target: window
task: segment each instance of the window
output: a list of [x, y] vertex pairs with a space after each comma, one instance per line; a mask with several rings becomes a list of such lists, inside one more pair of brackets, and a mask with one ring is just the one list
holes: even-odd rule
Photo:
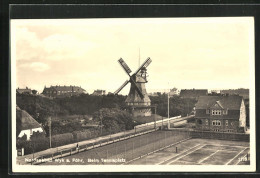
[[221, 110], [212, 110], [212, 115], [221, 115]]
[[212, 125], [221, 126], [221, 121], [219, 120], [213, 120], [212, 123]]
[[208, 119], [205, 120], [205, 125], [208, 125]]
[[225, 123], [226, 126], [228, 126], [228, 120], [226, 120]]
[[210, 114], [210, 110], [208, 109], [206, 109], [206, 114]]
[[200, 124], [202, 124], [202, 120], [200, 118], [198, 121], [198, 124], [202, 125]]

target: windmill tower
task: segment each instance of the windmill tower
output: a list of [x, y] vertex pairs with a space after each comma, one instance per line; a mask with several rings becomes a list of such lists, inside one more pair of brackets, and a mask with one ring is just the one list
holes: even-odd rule
[[118, 61], [129, 77], [129, 80], [126, 80], [121, 87], [118, 88], [114, 93], [114, 94], [118, 94], [130, 81], [131, 85], [130, 90], [128, 95], [125, 101], [127, 105], [130, 112], [135, 116], [151, 116], [151, 101], [146, 91], [145, 85], [148, 81], [147, 80], [147, 69], [148, 65], [153, 61], [149, 58], [147, 58], [143, 64], [136, 70], [136, 72], [131, 75], [130, 73], [132, 72], [131, 70], [122, 58], [121, 57]]

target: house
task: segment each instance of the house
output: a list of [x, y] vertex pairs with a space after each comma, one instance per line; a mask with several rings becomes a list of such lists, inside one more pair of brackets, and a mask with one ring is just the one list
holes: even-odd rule
[[197, 99], [201, 96], [206, 96], [208, 94], [208, 90], [206, 89], [182, 89], [180, 92], [180, 97], [185, 98], [192, 98]]
[[18, 138], [22, 138], [25, 134], [27, 138], [27, 140], [30, 140], [31, 135], [33, 135], [33, 132], [44, 132], [44, 131], [40, 124], [30, 115], [25, 111], [20, 109], [17, 105], [16, 107], [16, 134]]
[[23, 89], [18, 87], [18, 89], [16, 89], [16, 92], [20, 94], [32, 94], [32, 90], [27, 87]]
[[105, 95], [106, 93], [106, 91], [104, 90], [94, 90], [93, 94], [91, 95], [102, 96], [100, 95]]
[[230, 96], [203, 96], [199, 97], [198, 101], [195, 106], [196, 113], [195, 116], [196, 125], [196, 129], [205, 131], [224, 132], [245, 132], [246, 128], [246, 110], [244, 100], [242, 96], [234, 95]]
[[42, 93], [44, 95], [48, 97], [54, 97], [52, 98], [59, 97], [69, 97], [74, 95], [78, 95], [86, 92], [85, 91], [85, 90], [78, 86], [67, 86], [63, 85], [65, 86], [56, 85], [56, 86], [44, 87], [44, 89]]

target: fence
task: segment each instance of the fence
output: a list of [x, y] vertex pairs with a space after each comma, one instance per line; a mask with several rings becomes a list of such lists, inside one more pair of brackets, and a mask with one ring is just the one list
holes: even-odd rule
[[195, 131], [184, 129], [173, 129], [168, 131], [156, 131], [156, 132], [149, 130], [145, 132], [135, 133], [137, 134], [127, 133], [125, 135], [114, 137], [106, 138], [99, 141], [84, 145], [80, 145], [78, 149], [74, 147], [74, 148], [64, 150], [60, 150], [56, 153], [51, 155], [44, 155], [40, 157], [41, 159], [48, 158], [54, 159], [66, 156], [70, 157], [73, 154], [73, 158], [98, 159], [101, 161], [99, 162], [90, 162], [87, 164], [122, 164], [130, 161], [147, 155], [148, 154], [161, 150], [178, 143], [191, 138], [195, 138], [218, 139], [244, 141], [249, 141], [249, 135], [242, 134], [238, 133], [219, 133], [200, 131]]
[[121, 164], [125, 162], [121, 160], [125, 160], [126, 163], [132, 160], [156, 151], [164, 148], [173, 144], [189, 138], [189, 132], [177, 131], [158, 131], [143, 135], [119, 142], [101, 147], [82, 153], [78, 156], [82, 158], [98, 159], [102, 161], [98, 163], [96, 162], [91, 164]]
[[[161, 131], [151, 132], [148, 134], [143, 134], [138, 136], [134, 136], [131, 134], [127, 135], [129, 136], [108, 139], [95, 143], [84, 145], [80, 145], [78, 149], [74, 148], [59, 151], [54, 154], [43, 155], [35, 159], [53, 159], [60, 158], [66, 156], [68, 158], [73, 157], [71, 158], [99, 159], [100, 161], [99, 163], [95, 162], [87, 164], [122, 164], [156, 151], [172, 145], [181, 141], [189, 138], [189, 132], [185, 131], [181, 131], [175, 130], [177, 131]], [[43, 162], [33, 162], [30, 164], [39, 164]]]

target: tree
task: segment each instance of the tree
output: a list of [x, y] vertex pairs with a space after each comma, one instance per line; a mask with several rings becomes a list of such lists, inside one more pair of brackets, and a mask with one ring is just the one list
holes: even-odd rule
[[32, 94], [36, 95], [38, 91], [36, 90], [32, 90]]
[[93, 114], [93, 119], [101, 124], [102, 123], [104, 131], [108, 131], [114, 133], [120, 131], [126, 130], [133, 129], [133, 124], [134, 126], [133, 120], [130, 114], [126, 111], [121, 110], [117, 108], [103, 108]]

